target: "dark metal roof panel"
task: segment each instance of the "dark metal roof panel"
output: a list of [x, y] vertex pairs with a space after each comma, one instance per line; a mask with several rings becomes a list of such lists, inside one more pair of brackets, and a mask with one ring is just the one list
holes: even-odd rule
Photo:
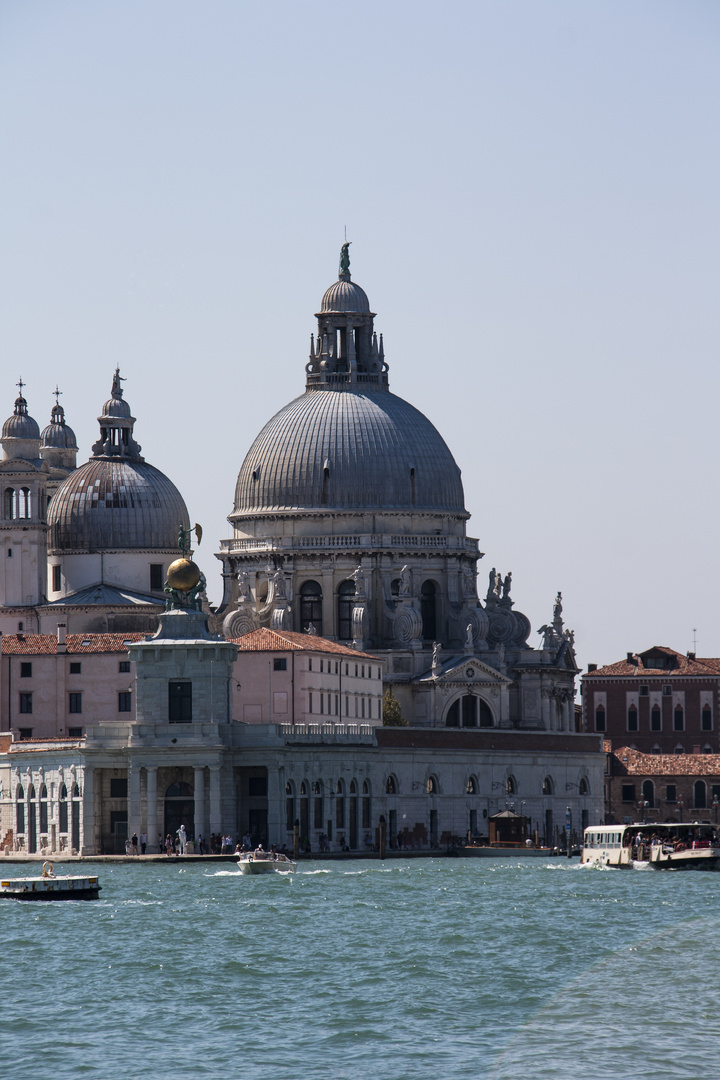
[[244, 514], [264, 511], [317, 508], [330, 509], [411, 509], [444, 510], [464, 513], [464, 497], [460, 472], [446, 443], [428, 419], [408, 402], [386, 391], [369, 392], [322, 390], [307, 392], [280, 410], [259, 433], [241, 468], [236, 487], [235, 512]]

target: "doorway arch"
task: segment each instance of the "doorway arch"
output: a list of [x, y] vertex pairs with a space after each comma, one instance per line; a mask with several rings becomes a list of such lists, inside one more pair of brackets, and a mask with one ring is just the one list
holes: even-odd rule
[[164, 830], [166, 837], [168, 833], [174, 840], [177, 830], [184, 824], [189, 839], [194, 835], [194, 823], [195, 809], [194, 792], [192, 786], [184, 781], [176, 781], [167, 788], [164, 801]]

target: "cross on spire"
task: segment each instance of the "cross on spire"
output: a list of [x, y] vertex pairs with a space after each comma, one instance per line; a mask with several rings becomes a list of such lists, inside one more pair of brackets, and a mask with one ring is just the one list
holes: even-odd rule
[[57, 384], [56, 385], [55, 391], [53, 391], [53, 396], [57, 397], [56, 398], [56, 405], [59, 405], [59, 397], [63, 392], [59, 391]]
[[18, 386], [20, 391], [20, 395], [22, 396], [22, 393], [23, 387], [27, 385], [23, 381], [21, 376], [19, 380], [16, 385]]

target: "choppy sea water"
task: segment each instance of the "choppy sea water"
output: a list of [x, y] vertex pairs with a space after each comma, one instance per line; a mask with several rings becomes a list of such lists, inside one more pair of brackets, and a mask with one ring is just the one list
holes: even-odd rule
[[[438, 859], [303, 864], [294, 876], [241, 877], [229, 864], [86, 864], [82, 871], [99, 874], [103, 888], [99, 902], [0, 903], [3, 1058], [10, 1077], [115, 1080], [243, 1077], [247, 1080], [448, 1080], [495, 1080], [716, 1079], [720, 1074], [718, 967], [720, 874], [587, 869], [575, 861]], [[3, 877], [28, 876], [28, 867], [2, 862]]]

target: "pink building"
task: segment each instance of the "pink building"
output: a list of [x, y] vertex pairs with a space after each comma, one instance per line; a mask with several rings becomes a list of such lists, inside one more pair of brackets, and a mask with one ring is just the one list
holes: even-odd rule
[[232, 714], [234, 719], [249, 723], [281, 723], [302, 724], [326, 720], [339, 722], [352, 721], [376, 726], [382, 724], [382, 684], [383, 662], [376, 657], [314, 635], [262, 628], [232, 640], [238, 647], [234, 684], [232, 688]]
[[87, 728], [102, 720], [134, 720], [134, 664], [129, 660], [127, 645], [145, 639], [141, 633], [66, 635], [61, 624], [57, 634], [17, 634], [0, 636], [0, 730], [13, 732], [16, 739], [83, 738]]

